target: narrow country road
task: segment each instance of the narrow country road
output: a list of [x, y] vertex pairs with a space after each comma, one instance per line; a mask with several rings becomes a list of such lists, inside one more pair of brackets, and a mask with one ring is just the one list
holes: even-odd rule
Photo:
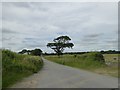
[[44, 65], [43, 69], [39, 72], [35, 74], [30, 76], [30, 77], [24, 79], [20, 82], [19, 82], [11, 87], [12, 88], [118, 88], [118, 79], [113, 77], [107, 76], [105, 76], [101, 75], [86, 71], [77, 69], [75, 68], [70, 67], [57, 64], [53, 62], [51, 62], [47, 60], [43, 59], [44, 63]]

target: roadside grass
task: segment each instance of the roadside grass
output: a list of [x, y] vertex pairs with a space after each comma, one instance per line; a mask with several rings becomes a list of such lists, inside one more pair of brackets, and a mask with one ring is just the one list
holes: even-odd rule
[[25, 77], [37, 72], [41, 69], [43, 65], [43, 61], [41, 60], [39, 56], [35, 56], [25, 55], [18, 54], [14, 52], [7, 50], [2, 50], [2, 88], [10, 87], [10, 86], [14, 84], [18, 81], [24, 78]]
[[[119, 58], [120, 54], [103, 54], [105, 61], [108, 65], [108, 68], [107, 66], [105, 70], [103, 69], [105, 68], [102, 69], [103, 71], [107, 70], [106, 72], [110, 73], [111, 75], [116, 77], [120, 77], [120, 73], [118, 71], [119, 66], [118, 68], [119, 64], [118, 65], [119, 61]], [[99, 71], [99, 70], [98, 69], [98, 71]]]
[[60, 64], [69, 66], [77, 68], [86, 70], [94, 72], [100, 74], [107, 75], [115, 77], [118, 77], [118, 66], [112, 66], [112, 67], [107, 65], [103, 62], [96, 60], [94, 59], [99, 59], [99, 56], [98, 58], [94, 58], [97, 57], [93, 54], [89, 54], [90, 53], [86, 54], [72, 55], [64, 55], [60, 57], [59, 57], [55, 55], [49, 56], [45, 56], [46, 59]]

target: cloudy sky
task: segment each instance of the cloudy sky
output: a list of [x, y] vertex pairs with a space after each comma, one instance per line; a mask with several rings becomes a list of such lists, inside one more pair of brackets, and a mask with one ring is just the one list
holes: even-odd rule
[[118, 9], [117, 2], [115, 3], [111, 2], [95, 2], [88, 2], [65, 2], [46, 2], [32, 3], [28, 2], [24, 3], [16, 2], [7, 3], [9, 2], [7, 2], [2, 3], [2, 47], [5, 48], [15, 51], [18, 51], [24, 49], [30, 49], [39, 48], [43, 50], [45, 52], [54, 52], [51, 49], [46, 47], [46, 44], [50, 42], [55, 38], [62, 35], [67, 35], [73, 40], [70, 42], [73, 42], [75, 46], [71, 49], [66, 49], [65, 52], [70, 51], [84, 51], [105, 50], [117, 50], [118, 34]]

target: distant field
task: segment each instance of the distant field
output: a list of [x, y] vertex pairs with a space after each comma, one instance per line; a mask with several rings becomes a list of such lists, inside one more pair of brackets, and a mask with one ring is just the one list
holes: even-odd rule
[[120, 54], [103, 54], [104, 57], [106, 62], [117, 62], [118, 64], [118, 55], [120, 55]]
[[[113, 66], [112, 67], [107, 65], [104, 63], [98, 62], [100, 61], [91, 60], [96, 58], [93, 57], [95, 56], [90, 55], [92, 56], [87, 56], [89, 57], [85, 59], [86, 54], [79, 54], [81, 55], [77, 55], [75, 58], [75, 55], [63, 55], [60, 59], [59, 57], [55, 55], [51, 56], [45, 56], [45, 58], [51, 61], [61, 64], [77, 68], [82, 69], [83, 69], [97, 73], [106, 75], [115, 76], [113, 77], [118, 77], [118, 67], [117, 65]], [[117, 57], [117, 55], [107, 54], [104, 55], [105, 61], [106, 62], [110, 61], [112, 62], [116, 62], [116, 63], [118, 62], [112, 59], [115, 57]]]
[[120, 55], [120, 54], [104, 54], [104, 59], [105, 57], [106, 64], [112, 67], [118, 66], [118, 58], [119, 60], [118, 55]]
[[25, 77], [37, 72], [42, 68], [43, 63], [41, 59], [39, 58], [41, 57], [35, 56], [25, 55], [21, 55], [8, 50], [2, 50], [2, 88], [4, 88], [8, 87], [13, 84]]

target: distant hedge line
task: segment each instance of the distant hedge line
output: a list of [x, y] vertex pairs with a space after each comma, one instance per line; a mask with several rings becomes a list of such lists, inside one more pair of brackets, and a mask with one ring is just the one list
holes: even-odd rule
[[37, 72], [41, 69], [43, 65], [43, 61], [41, 60], [39, 56], [22, 55], [20, 55], [14, 52], [7, 50], [2, 50], [2, 80], [3, 78], [2, 83], [2, 87], [4, 88], [9, 86], [13, 84], [19, 80], [23, 79], [22, 78], [32, 74], [32, 73], [36, 73]]

